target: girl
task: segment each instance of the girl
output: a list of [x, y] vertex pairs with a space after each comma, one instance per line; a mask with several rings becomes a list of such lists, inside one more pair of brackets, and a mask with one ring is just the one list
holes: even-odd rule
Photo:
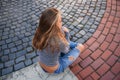
[[76, 60], [76, 59], [83, 50], [84, 48], [85, 47], [81, 44], [76, 43], [69, 40], [69, 32], [67, 28], [63, 27], [62, 26], [61, 16], [60, 11], [55, 8], [49, 8], [45, 10], [42, 14], [40, 18], [39, 25], [35, 33], [33, 40], [33, 47], [39, 51], [37, 51], [39, 55], [39, 62], [40, 66], [44, 69], [43, 70], [49, 73], [59, 73], [64, 72], [65, 69]]

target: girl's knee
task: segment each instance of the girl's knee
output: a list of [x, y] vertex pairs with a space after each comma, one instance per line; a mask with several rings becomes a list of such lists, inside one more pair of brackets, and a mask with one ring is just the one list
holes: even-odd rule
[[80, 48], [81, 52], [83, 52], [83, 51], [85, 48], [86, 47], [82, 44], [81, 43]]
[[73, 56], [69, 56], [69, 60], [71, 61], [74, 61], [75, 59], [75, 57]]

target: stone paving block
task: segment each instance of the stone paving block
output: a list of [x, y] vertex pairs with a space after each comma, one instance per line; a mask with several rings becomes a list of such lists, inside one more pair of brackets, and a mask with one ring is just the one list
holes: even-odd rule
[[[1, 74], [2, 70], [0, 70], [0, 77], [1, 75], [2, 77], [2, 72]], [[0, 78], [0, 80], [2, 80], [1, 77]]]
[[16, 49], [20, 50], [24, 47], [21, 45], [20, 45], [16, 47], [18, 48]]
[[14, 70], [18, 70], [25, 67], [25, 66], [23, 62], [21, 62], [15, 65], [14, 66]]
[[27, 47], [27, 52], [29, 52], [33, 51], [33, 48], [31, 47]]
[[40, 61], [39, 60], [39, 56], [36, 57], [32, 59], [33, 63]]
[[83, 38], [85, 41], [88, 40], [89, 36], [85, 35]]
[[91, 28], [96, 29], [97, 27], [97, 25], [92, 25]]
[[8, 67], [10, 68], [6, 68], [2, 70], [2, 75], [4, 75], [12, 72], [13, 71], [13, 67]]
[[87, 33], [83, 30], [82, 30], [79, 32], [81, 35], [85, 35]]
[[17, 51], [17, 48], [15, 47], [11, 48], [10, 50], [12, 53]]
[[79, 38], [73, 37], [71, 37], [73, 38], [70, 40], [75, 41]]
[[70, 34], [73, 35], [76, 33], [73, 31], [71, 31]]
[[25, 36], [27, 36], [27, 37], [31, 35], [31, 33], [27, 32], [26, 31]]
[[21, 45], [25, 48], [28, 46], [28, 42], [26, 42]]
[[7, 38], [6, 43], [10, 43], [12, 40], [10, 39], [12, 38], [8, 39]]
[[34, 52], [26, 54], [26, 58], [28, 59], [32, 58], [36, 56], [36, 54], [37, 53]]
[[3, 68], [3, 63], [0, 63], [0, 69]]
[[5, 36], [9, 34], [8, 32], [3, 32], [3, 36]]
[[85, 41], [85, 40], [81, 38], [76, 41], [79, 43], [84, 43]]
[[1, 61], [6, 62], [4, 61], [8, 61], [9, 57], [6, 55], [1, 57]]
[[14, 60], [10, 60], [12, 61], [5, 62], [5, 67], [8, 67], [13, 65], [14, 63], [15, 65]]
[[2, 49], [7, 49], [7, 44], [3, 45], [2, 44]]
[[16, 58], [15, 53], [11, 53], [10, 55], [9, 53], [9, 59], [12, 60]]
[[[14, 33], [13, 35], [14, 31], [11, 30], [11, 32], [10, 30], [11, 34], [9, 34], [9, 38], [10, 37], [14, 37]], [[8, 36], [5, 36], [7, 37], [8, 37]]]
[[99, 22], [97, 21], [96, 21], [93, 23], [97, 26], [99, 26]]
[[19, 35], [18, 36], [19, 39], [22, 39], [26, 36], [23, 34]]
[[76, 28], [73, 29], [76, 34], [79, 30]]
[[32, 64], [32, 63], [31, 59], [27, 59], [29, 60], [25, 60], [25, 65], [27, 66]]
[[72, 24], [75, 26], [77, 26], [79, 23], [76, 21], [75, 20]]
[[4, 53], [5, 55], [10, 53], [10, 51], [11, 50], [7, 49], [3, 51], [5, 52]]
[[23, 38], [22, 41], [25, 42], [29, 41], [29, 39], [27, 38]]
[[68, 26], [68, 28], [72, 30], [73, 28], [74, 30], [74, 26], [72, 25]]
[[80, 28], [81, 30], [84, 26], [80, 24], [75, 27], [80, 30]]
[[9, 43], [8, 46], [8, 48], [11, 48], [15, 46], [15, 44], [13, 43]]
[[22, 50], [16, 53], [16, 57], [18, 57], [26, 54], [27, 53], [26, 50]]
[[79, 38], [83, 36], [79, 33], [78, 33], [74, 35], [76, 36], [75, 37]]
[[25, 56], [22, 56], [18, 58], [14, 61], [17, 63], [18, 63], [25, 60]]
[[84, 28], [89, 29], [90, 27], [90, 25], [85, 25]]
[[93, 33], [94, 31], [95, 33], [95, 29], [89, 29], [89, 32]]

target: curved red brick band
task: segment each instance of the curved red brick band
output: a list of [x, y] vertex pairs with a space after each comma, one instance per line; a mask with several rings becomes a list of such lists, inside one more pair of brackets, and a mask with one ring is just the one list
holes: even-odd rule
[[99, 25], [96, 31], [88, 41], [84, 44], [86, 47], [86, 48], [83, 53], [81, 53], [79, 57], [77, 59], [70, 67], [70, 68], [73, 72], [79, 79], [80, 80], [120, 80], [120, 0], [107, 0], [107, 7], [103, 17], [100, 24]]

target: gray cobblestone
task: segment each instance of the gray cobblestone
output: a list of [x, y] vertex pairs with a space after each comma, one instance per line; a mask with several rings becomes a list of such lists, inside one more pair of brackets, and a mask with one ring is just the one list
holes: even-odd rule
[[[33, 48], [31, 47], [27, 47], [27, 52], [32, 52], [33, 50]], [[30, 42], [30, 44], [31, 44], [31, 43]]]
[[75, 41], [79, 38], [73, 37], [71, 37], [73, 38], [70, 40]]
[[18, 63], [25, 60], [25, 56], [22, 56], [18, 58], [14, 61], [17, 63]]
[[14, 69], [17, 70], [25, 67], [24, 63], [22, 62], [19, 63], [15, 65], [14, 64]]
[[25, 65], [27, 66], [32, 64], [32, 61], [29, 59], [25, 61]]
[[85, 35], [87, 33], [83, 30], [82, 29], [79, 33], [83, 35]]
[[11, 50], [7, 49], [3, 51], [5, 52], [4, 53], [5, 55], [10, 53], [10, 51]]
[[80, 30], [77, 29], [75, 28], [72, 30], [76, 33]]
[[9, 57], [6, 55], [1, 57], [1, 61], [6, 62], [4, 61], [8, 61]]
[[37, 53], [34, 52], [26, 54], [26, 58], [28, 59], [32, 58], [36, 56], [36, 54]]
[[93, 33], [95, 30], [93, 29], [89, 29], [89, 32]]
[[96, 29], [97, 27], [98, 26], [93, 24], [91, 27], [92, 29]]
[[23, 48], [22, 45], [20, 45], [16, 47], [18, 48], [16, 49], [21, 50]]
[[84, 28], [89, 29], [90, 27], [90, 25], [85, 25]]
[[22, 41], [19, 40], [15, 42], [15, 45], [19, 45], [22, 44]]
[[[2, 76], [2, 70], [0, 68], [0, 76]], [[1, 77], [0, 79], [2, 80]]]
[[27, 41], [26, 43], [23, 43], [22, 45], [25, 49], [28, 45]]
[[5, 67], [8, 67], [13, 65], [14, 64], [14, 60], [10, 60], [12, 61], [5, 62]]
[[12, 53], [17, 51], [17, 48], [15, 47], [10, 49]]
[[39, 61], [39, 56], [36, 57], [32, 59], [33, 63], [35, 63]]
[[70, 29], [74, 29], [74, 26], [70, 25], [72, 26], [67, 27]]
[[8, 39], [7, 38], [6, 43], [10, 43], [12, 40], [10, 39], [12, 38]]
[[81, 38], [76, 41], [79, 43], [84, 43], [86, 41], [82, 38]]
[[2, 44], [2, 49], [7, 49], [7, 44], [3, 45]]
[[22, 39], [26, 36], [23, 34], [19, 35], [18, 36], [19, 39]]
[[85, 41], [88, 40], [89, 36], [85, 35], [84, 36], [83, 38]]
[[13, 71], [13, 67], [9, 67], [2, 70], [2, 75], [4, 75], [12, 72]]
[[26, 50], [22, 50], [16, 53], [16, 57], [19, 57], [25, 55], [27, 53]]
[[79, 33], [78, 33], [74, 35], [78, 38], [82, 37], [83, 36]]
[[2, 62], [1, 64], [0, 62], [0, 69], [4, 67]]
[[9, 59], [12, 60], [16, 58], [15, 53], [11, 53], [10, 55], [9, 53]]
[[8, 48], [11, 48], [15, 46], [15, 44], [13, 43], [9, 43], [8, 46]]

